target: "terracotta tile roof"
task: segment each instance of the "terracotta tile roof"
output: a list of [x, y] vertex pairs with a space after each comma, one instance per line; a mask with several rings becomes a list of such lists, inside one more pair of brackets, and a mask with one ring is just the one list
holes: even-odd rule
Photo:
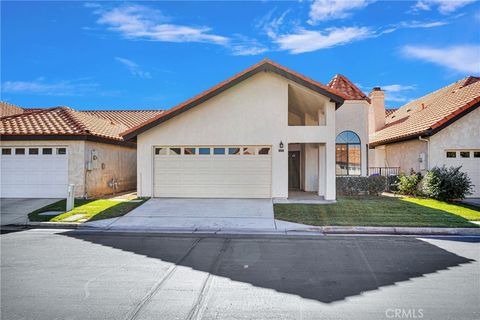
[[77, 111], [67, 107], [54, 107], [56, 108], [36, 109], [26, 109], [24, 113], [8, 116], [1, 119], [0, 124], [0, 134], [3, 136], [46, 136], [51, 135], [92, 136], [120, 141], [123, 140], [120, 133], [147, 120], [152, 117], [163, 112], [159, 110], [123, 110], [101, 111]]
[[389, 109], [385, 109], [385, 113], [387, 118], [399, 109], [397, 108], [391, 108]]
[[87, 110], [83, 111], [78, 111], [88, 115], [94, 116], [105, 119], [120, 123], [130, 128], [134, 127], [144, 122], [157, 115], [161, 114], [164, 110], [91, 110], [93, 111]]
[[386, 143], [398, 141], [416, 137], [422, 135], [429, 135], [433, 134], [443, 125], [448, 122], [480, 105], [480, 77], [467, 77], [427, 95], [408, 103], [389, 115], [386, 119], [386, 124], [384, 128], [370, 136], [370, 144], [374, 146]]
[[294, 71], [280, 65], [268, 59], [265, 59], [260, 62], [250, 67], [228, 79], [182, 103], [143, 123], [121, 134], [125, 139], [129, 139], [133, 138], [140, 133], [165, 121], [172, 118], [181, 113], [190, 109], [215, 96], [239, 82], [244, 80], [262, 71], [273, 72], [290, 80], [301, 84], [313, 90], [323, 93], [331, 99], [336, 102], [337, 106], [341, 105], [348, 96], [341, 92], [333, 88], [324, 85], [310, 78], [304, 76]]
[[365, 94], [353, 83], [346, 77], [340, 74], [336, 74], [330, 81], [327, 86], [331, 88], [335, 89], [345, 94], [348, 98], [348, 100], [365, 100], [370, 102], [370, 98]]
[[22, 114], [24, 111], [24, 109], [15, 105], [11, 104], [7, 102], [0, 101], [0, 118], [2, 117], [9, 116], [17, 114]]

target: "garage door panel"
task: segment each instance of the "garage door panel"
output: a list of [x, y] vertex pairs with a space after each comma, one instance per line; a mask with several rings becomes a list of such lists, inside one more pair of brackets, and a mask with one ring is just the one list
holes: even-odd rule
[[154, 196], [159, 197], [216, 197], [221, 198], [234, 197], [257, 198], [268, 198], [271, 194], [271, 155], [176, 155], [174, 156], [155, 156], [154, 163], [155, 168], [154, 183]]
[[[474, 185], [473, 192], [469, 197], [480, 197], [480, 158], [474, 158], [474, 151], [470, 149], [470, 154], [470, 158], [464, 158], [460, 157], [460, 151], [452, 151], [457, 153], [455, 158], [445, 158], [444, 161], [445, 166], [449, 167], [452, 166], [458, 167], [459, 166], [463, 166], [460, 170], [466, 173], [469, 177]], [[469, 150], [461, 150], [464, 151], [469, 151]]]
[[[19, 155], [13, 154], [14, 147], [7, 147], [12, 149], [12, 155], [2, 155], [0, 160], [1, 164], [1, 180], [0, 197], [23, 198], [57, 198], [66, 197], [67, 193], [68, 179], [68, 153], [63, 155], [45, 155], [41, 154], [35, 155]], [[31, 146], [31, 148], [37, 148], [37, 146]], [[56, 147], [52, 147], [54, 151]]]

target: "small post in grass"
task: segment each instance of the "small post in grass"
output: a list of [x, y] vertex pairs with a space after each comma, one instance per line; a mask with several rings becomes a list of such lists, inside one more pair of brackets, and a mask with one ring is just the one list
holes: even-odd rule
[[74, 207], [74, 191], [75, 187], [74, 184], [69, 184], [68, 188], [68, 192], [66, 204], [66, 212], [71, 211]]

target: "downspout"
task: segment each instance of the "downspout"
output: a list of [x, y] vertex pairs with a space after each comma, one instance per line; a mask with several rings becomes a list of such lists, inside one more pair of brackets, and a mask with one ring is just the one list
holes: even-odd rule
[[422, 136], [419, 136], [419, 140], [427, 143], [427, 161], [426, 170], [429, 170], [430, 168], [430, 142], [428, 138], [422, 138]]

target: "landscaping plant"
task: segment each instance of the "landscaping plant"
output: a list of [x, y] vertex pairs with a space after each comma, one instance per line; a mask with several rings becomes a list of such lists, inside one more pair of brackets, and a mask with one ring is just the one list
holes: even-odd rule
[[461, 199], [470, 194], [473, 186], [471, 180], [465, 172], [460, 171], [461, 167], [435, 167], [426, 173], [423, 183], [423, 191], [425, 195], [431, 198], [443, 201], [447, 201], [455, 199]]
[[397, 188], [398, 188], [398, 193], [405, 195], [418, 196], [422, 193], [419, 187], [419, 183], [421, 182], [422, 178], [421, 174], [417, 174], [413, 173], [414, 174], [406, 175], [401, 175], [399, 176]]

